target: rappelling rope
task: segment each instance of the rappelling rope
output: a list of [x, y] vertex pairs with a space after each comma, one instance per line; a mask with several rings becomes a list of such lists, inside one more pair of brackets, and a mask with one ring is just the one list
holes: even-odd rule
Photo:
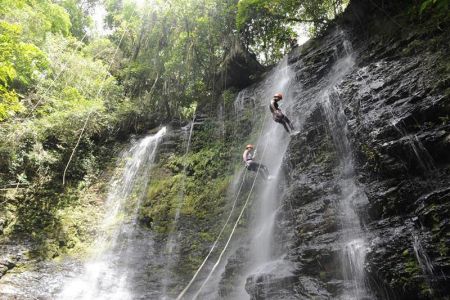
[[183, 157], [183, 172], [182, 187], [179, 193], [179, 197], [176, 209], [175, 217], [173, 221], [173, 230], [169, 233], [167, 241], [165, 247], [166, 251], [168, 254], [166, 260], [166, 265], [164, 271], [164, 289], [166, 289], [167, 285], [165, 281], [167, 281], [167, 277], [171, 266], [170, 262], [168, 261], [172, 252], [172, 248], [171, 244], [174, 239], [176, 243], [178, 239], [174, 235], [177, 229], [178, 219], [179, 221], [179, 215], [184, 202], [186, 191], [186, 183], [187, 155], [189, 154], [189, 150], [195, 122], [196, 116], [196, 108], [195, 110], [192, 119], [188, 134], [186, 146], [186, 150]]
[[[221, 260], [223, 255], [227, 249], [230, 242], [238, 225], [247, 206], [255, 185], [257, 177], [259, 173], [260, 167], [259, 167], [251, 188], [248, 195], [243, 207], [235, 223], [228, 239], [221, 253], [220, 254], [218, 259], [205, 280], [195, 295], [193, 299], [197, 299], [201, 291], [209, 280], [212, 275], [219, 264]], [[268, 144], [268, 142], [267, 141], [263, 151], [263, 156], [265, 152]]]
[[[260, 168], [260, 166], [259, 166], [256, 173], [255, 179], [254, 179], [246, 200], [236, 221], [231, 232], [227, 241], [216, 262], [205, 280], [199, 289], [194, 296], [193, 299], [196, 299], [199, 295], [201, 291], [209, 280], [212, 275], [219, 264], [221, 260], [223, 255], [227, 249], [230, 242], [238, 225], [247, 206], [252, 193], [255, 186], [256, 180], [259, 174]], [[262, 132], [264, 127], [265, 121], [267, 114], [265, 114], [260, 136], [262, 135]], [[267, 140], [266, 143], [264, 147], [262, 157], [265, 153], [267, 148], [268, 142]]]
[[[210, 256], [217, 245], [225, 229], [229, 222], [234, 211], [244, 183], [247, 173], [247, 168], [244, 172], [240, 186], [233, 202], [233, 204], [225, 223], [221, 229], [209, 252], [203, 261], [188, 284], [183, 290], [177, 297], [176, 300], [180, 300], [188, 290], [193, 283]], [[265, 114], [264, 117], [260, 132], [259, 137], [261, 137], [263, 132], [266, 118], [268, 114]], [[254, 186], [256, 179], [259, 172], [259, 166], [257, 172], [257, 173], [253, 182]], [[255, 150], [257, 150], [259, 142], [259, 138], [256, 146]], [[196, 294], [195, 298], [198, 295]]]
[[245, 170], [243, 174], [243, 178], [242, 180], [236, 196], [233, 203], [231, 210], [224, 225], [219, 233], [210, 250], [206, 257], [205, 257], [203, 261], [188, 284], [178, 296], [176, 300], [182, 299], [182, 298], [187, 291], [195, 280], [198, 275], [210, 256], [215, 248], [231, 217], [234, 210], [241, 190], [244, 183], [247, 172], [247, 170]]

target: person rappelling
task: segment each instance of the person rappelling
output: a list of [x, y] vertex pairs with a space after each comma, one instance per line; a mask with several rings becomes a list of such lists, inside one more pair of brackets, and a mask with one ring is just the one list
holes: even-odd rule
[[279, 107], [278, 102], [282, 100], [283, 97], [281, 93], [276, 93], [270, 103], [269, 107], [272, 114], [273, 120], [278, 123], [282, 124], [285, 129], [288, 133], [292, 133], [291, 132], [294, 128], [292, 124], [288, 118], [283, 114]]
[[270, 179], [268, 168], [264, 165], [260, 163], [255, 162], [253, 159], [255, 155], [253, 151], [254, 147], [252, 144], [248, 144], [245, 149], [246, 149], [243, 154], [243, 159], [246, 169], [252, 171], [257, 172], [259, 168], [262, 176], [265, 180]]

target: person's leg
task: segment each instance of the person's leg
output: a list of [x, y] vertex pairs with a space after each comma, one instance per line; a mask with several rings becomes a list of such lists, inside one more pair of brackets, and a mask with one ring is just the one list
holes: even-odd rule
[[267, 167], [266, 166], [261, 164], [261, 168], [263, 173], [264, 173], [264, 176], [266, 179], [269, 178], [270, 174], [269, 176], [269, 171]]
[[284, 117], [285, 121], [289, 126], [292, 131], [294, 128], [290, 120], [285, 116]]
[[267, 179], [267, 175], [265, 171], [265, 169], [268, 169], [265, 166], [256, 162], [252, 162], [251, 165], [252, 170], [256, 172], [258, 172], [258, 168], [260, 173], [264, 179]]
[[283, 126], [285, 130], [289, 133], [290, 133], [290, 131], [285, 121], [284, 120], [280, 122]]

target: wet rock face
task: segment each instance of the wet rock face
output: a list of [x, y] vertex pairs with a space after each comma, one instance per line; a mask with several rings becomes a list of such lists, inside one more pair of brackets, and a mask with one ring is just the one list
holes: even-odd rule
[[283, 163], [288, 183], [283, 198], [283, 209], [278, 216], [279, 230], [290, 237], [284, 260], [294, 267], [293, 275], [282, 276], [270, 272], [247, 278], [246, 289], [253, 299], [344, 299], [350, 284], [344, 275], [341, 257], [345, 246], [340, 238], [346, 233], [341, 221], [342, 188], [337, 182], [344, 179], [340, 170], [339, 151], [321, 102], [324, 89], [328, 89], [336, 110], [341, 109], [345, 118], [344, 131], [351, 144], [355, 172], [351, 176], [367, 199], [367, 204], [353, 207], [359, 218], [365, 237], [367, 249], [364, 265], [365, 284], [370, 292], [359, 299], [443, 299], [450, 294], [450, 286], [447, 278], [450, 273], [450, 231], [448, 218], [450, 207], [450, 61], [450, 28], [440, 30], [425, 23], [420, 26], [400, 28], [393, 37], [350, 31], [331, 31], [322, 39], [297, 49], [289, 58], [290, 65], [295, 71], [296, 105], [288, 114], [291, 119], [297, 117], [297, 124], [301, 124], [300, 133], [292, 137]]

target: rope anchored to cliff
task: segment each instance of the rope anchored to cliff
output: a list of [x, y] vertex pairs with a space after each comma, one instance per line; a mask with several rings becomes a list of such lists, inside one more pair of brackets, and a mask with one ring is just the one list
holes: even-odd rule
[[[176, 298], [178, 300], [182, 299], [182, 298], [189, 289], [206, 263], [212, 253], [216, 247], [224, 231], [230, 220], [235, 208], [243, 186], [247, 173], [247, 169], [242, 176], [243, 177], [240, 186], [236, 195], [230, 212], [225, 223], [221, 229], [209, 252], [201, 264], [188, 284], [183, 290]], [[260, 167], [258, 167], [257, 171], [247, 198], [237, 220], [234, 225], [229, 237], [218, 259], [210, 272], [200, 288], [194, 296], [194, 299], [197, 298], [200, 292], [206, 284], [220, 262], [221, 259], [228, 246], [231, 239], [247, 205], [250, 197], [254, 188], [260, 169]], [[264, 114], [264, 117], [259, 136], [261, 138], [266, 120], [267, 114]], [[264, 156], [268, 143], [266, 142], [263, 152]], [[256, 147], [258, 147], [258, 143]]]

